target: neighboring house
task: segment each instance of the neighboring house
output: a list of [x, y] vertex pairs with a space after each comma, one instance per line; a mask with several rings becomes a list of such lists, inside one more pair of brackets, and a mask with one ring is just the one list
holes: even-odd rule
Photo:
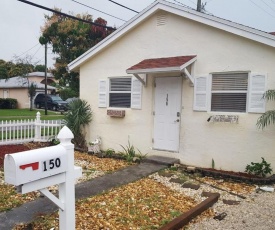
[[[36, 84], [37, 89], [36, 90], [36, 94], [39, 93], [44, 93], [45, 91], [45, 84], [40, 83], [44, 81], [43, 72], [35, 72], [33, 73], [29, 73], [27, 78], [19, 77], [13, 77], [6, 80], [7, 79], [1, 79], [0, 82], [0, 98], [12, 98], [17, 99], [18, 103], [18, 108], [30, 108], [30, 99], [28, 93], [28, 88], [31, 84], [32, 82]], [[47, 92], [50, 93], [55, 90], [57, 89], [47, 84]], [[47, 75], [48, 82], [47, 83], [53, 82], [53, 78], [52, 74]]]
[[[32, 72], [27, 75], [28, 79], [34, 82], [38, 82], [42, 84], [45, 84], [45, 72]], [[56, 79], [55, 81], [53, 74], [51, 73], [47, 73], [47, 85], [51, 85], [52, 83], [56, 83], [57, 81]]]
[[93, 120], [87, 132], [90, 142], [100, 135], [102, 142], [102, 149], [112, 148], [122, 150], [121, 145], [126, 146], [129, 141], [143, 153], [179, 158], [181, 163], [209, 168], [213, 159], [217, 169], [244, 171], [246, 165], [252, 162], [260, 162], [262, 156], [275, 167], [275, 129], [272, 125], [263, 131], [256, 128], [256, 121], [261, 114], [275, 105], [271, 103], [266, 104], [261, 95], [268, 89], [275, 89], [275, 37], [271, 34], [203, 13], [168, 2], [159, 0], [153, 3], [98, 44], [68, 65], [70, 71], [80, 71], [80, 98], [87, 100], [91, 105], [93, 112]]

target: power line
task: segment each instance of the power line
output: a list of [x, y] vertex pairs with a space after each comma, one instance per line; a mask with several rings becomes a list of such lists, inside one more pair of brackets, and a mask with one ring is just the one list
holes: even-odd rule
[[176, 0], [172, 0], [175, 2], [188, 8], [192, 9], [194, 8], [191, 8], [191, 7], [184, 4]]
[[263, 0], [261, 1], [274, 12], [275, 12], [275, 10]]
[[43, 46], [41, 45], [37, 50], [31, 57], [33, 58], [41, 48]]
[[99, 10], [89, 6], [80, 2], [73, 0], [72, 1], [74, 2], [89, 8], [104, 14], [112, 17], [120, 20], [126, 22], [126, 20], [122, 19], [112, 15]]
[[115, 4], [127, 9], [136, 13], [140, 13], [136, 11], [123, 5], [111, 0], [107, 0]]
[[101, 27], [112, 30], [115, 30], [115, 28], [107, 26], [106, 26], [96, 23], [80, 18], [78, 18], [74, 16], [63, 13], [59, 11], [48, 8], [41, 5], [36, 4], [25, 0], [18, 0], [18, 1], [34, 6], [45, 10], [50, 11], [57, 14], [70, 18], [76, 20], [90, 24]]
[[206, 3], [209, 3], [213, 1], [214, 0], [210, 0], [206, 1]]
[[19, 57], [25, 54], [34, 48], [41, 43], [37, 43], [36, 45], [24, 52], [17, 57]]
[[190, 0], [187, 0], [196, 6], [197, 4]]
[[248, 0], [262, 10], [268, 14], [272, 17], [275, 18], [275, 16], [271, 14], [264, 9], [260, 6], [256, 4], [256, 3], [251, 0]]

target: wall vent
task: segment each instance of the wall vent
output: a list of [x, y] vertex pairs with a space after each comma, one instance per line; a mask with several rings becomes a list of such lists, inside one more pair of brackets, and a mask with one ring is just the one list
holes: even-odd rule
[[156, 25], [158, 26], [162, 26], [166, 24], [167, 18], [166, 14], [159, 14], [161, 15], [157, 15], [156, 21]]

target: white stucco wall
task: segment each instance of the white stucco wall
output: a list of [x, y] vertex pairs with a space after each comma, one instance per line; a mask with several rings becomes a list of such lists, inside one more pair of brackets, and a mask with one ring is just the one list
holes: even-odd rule
[[[253, 41], [167, 13], [166, 25], [156, 27], [156, 15], [154, 15], [113, 44], [105, 49], [80, 67], [80, 97], [88, 101], [94, 113], [93, 120], [90, 127], [87, 131], [89, 141], [93, 140], [98, 134], [102, 139], [102, 149], [112, 148], [116, 150], [121, 150], [120, 145], [126, 145], [128, 140], [145, 154], [157, 154], [179, 158], [182, 163], [204, 167], [211, 167], [211, 162], [214, 158], [216, 168], [228, 169], [238, 171], [244, 171], [245, 166], [252, 161], [259, 162], [263, 156], [275, 168], [274, 140], [275, 132], [275, 127], [270, 127], [263, 131], [257, 129], [255, 123], [260, 114], [242, 113], [225, 113], [199, 112], [193, 111], [193, 88], [187, 79], [183, 79], [182, 92], [182, 105], [180, 143], [180, 149], [178, 153], [156, 151], [152, 150], [153, 125], [154, 93], [153, 81], [155, 76], [150, 75], [147, 79], [147, 86], [143, 87], [142, 100], [142, 110], [126, 109], [126, 116], [122, 118], [112, 118], [107, 115], [107, 108], [98, 108], [98, 81], [109, 77], [120, 76], [127, 76], [126, 69], [144, 59], [166, 57], [190, 55], [197, 55], [195, 75], [207, 75], [212, 72], [233, 71], [247, 71], [268, 74], [268, 88], [275, 89], [275, 49]], [[230, 114], [239, 115], [239, 123], [235, 124], [207, 122], [208, 116], [218, 114]], [[274, 104], [268, 103], [267, 109], [274, 108]]]

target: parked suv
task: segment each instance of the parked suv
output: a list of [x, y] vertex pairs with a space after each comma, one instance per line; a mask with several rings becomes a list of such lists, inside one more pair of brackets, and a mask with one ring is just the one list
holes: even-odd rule
[[68, 110], [68, 103], [62, 100], [59, 96], [53, 95], [38, 94], [35, 99], [34, 102], [36, 108], [40, 108], [45, 107], [45, 96], [47, 99], [47, 108], [57, 111], [58, 110]]

